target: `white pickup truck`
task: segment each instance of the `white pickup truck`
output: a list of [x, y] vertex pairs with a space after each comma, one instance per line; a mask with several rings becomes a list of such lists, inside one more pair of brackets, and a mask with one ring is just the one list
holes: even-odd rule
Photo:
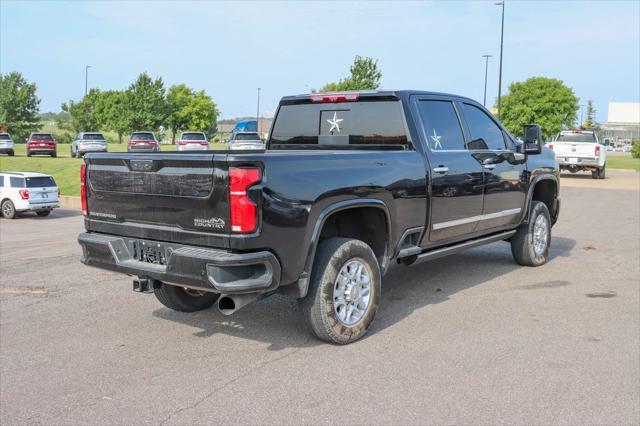
[[554, 151], [561, 171], [567, 170], [573, 173], [585, 170], [590, 170], [592, 174], [592, 179], [605, 179], [606, 161], [606, 150], [604, 146], [599, 143], [597, 136], [593, 131], [573, 130], [569, 131], [561, 131], [553, 142], [546, 145]]

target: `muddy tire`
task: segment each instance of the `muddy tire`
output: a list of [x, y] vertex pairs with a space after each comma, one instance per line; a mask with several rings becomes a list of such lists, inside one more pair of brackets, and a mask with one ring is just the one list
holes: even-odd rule
[[320, 339], [335, 344], [348, 344], [363, 337], [372, 323], [378, 308], [381, 292], [381, 276], [379, 264], [371, 248], [360, 240], [344, 238], [330, 238], [319, 243], [313, 267], [307, 296], [301, 302], [301, 308], [306, 322], [312, 333]]

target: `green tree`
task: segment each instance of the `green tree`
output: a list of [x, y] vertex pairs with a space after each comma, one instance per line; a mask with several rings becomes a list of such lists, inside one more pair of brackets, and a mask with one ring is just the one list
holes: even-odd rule
[[586, 130], [599, 130], [599, 127], [596, 121], [596, 110], [593, 104], [592, 100], [588, 100], [587, 107], [587, 114], [586, 119], [582, 125], [582, 128]]
[[377, 61], [369, 57], [362, 57], [357, 55], [350, 69], [350, 76], [346, 78], [341, 79], [337, 82], [328, 83], [319, 90], [322, 92], [344, 91], [351, 90], [371, 90], [380, 88], [380, 81], [382, 74], [377, 65]]
[[175, 144], [175, 138], [177, 132], [186, 128], [189, 119], [187, 111], [188, 105], [192, 102], [195, 95], [194, 91], [184, 84], [178, 84], [170, 87], [167, 93], [167, 123], [172, 135], [172, 144]]
[[129, 104], [127, 100], [128, 92], [114, 90], [102, 92], [96, 104], [95, 109], [96, 117], [102, 129], [114, 131], [118, 136], [118, 142], [122, 144], [122, 139], [124, 134], [131, 130], [130, 125], [131, 119], [130, 115]]
[[167, 97], [167, 122], [172, 134], [172, 143], [175, 143], [175, 136], [178, 131], [184, 130], [201, 131], [211, 135], [215, 132], [218, 113], [216, 105], [210, 97], [206, 95], [204, 91], [196, 92], [183, 84], [173, 86], [168, 90]]
[[62, 128], [73, 132], [94, 131], [98, 131], [102, 126], [98, 119], [96, 112], [96, 106], [101, 96], [101, 92], [95, 88], [90, 90], [88, 94], [78, 102], [70, 101], [66, 103], [62, 103], [61, 107], [63, 112], [68, 113], [68, 118], [63, 121], [58, 121], [58, 125]]
[[217, 118], [219, 113], [215, 102], [203, 91], [198, 91], [194, 96], [185, 109], [185, 114], [187, 118], [185, 129], [204, 132], [209, 136], [213, 135], [216, 131]]
[[40, 119], [38, 115], [40, 100], [36, 95], [36, 87], [35, 83], [28, 83], [19, 72], [12, 72], [4, 75], [0, 74], [0, 130], [11, 133], [16, 141], [22, 140], [31, 132], [39, 130], [41, 126]]
[[146, 72], [139, 75], [135, 82], [127, 89], [127, 114], [129, 121], [128, 127], [133, 131], [140, 130], [157, 130], [160, 125], [164, 123], [166, 108], [165, 90], [164, 84], [161, 78], [156, 78], [154, 81]]
[[502, 96], [502, 103], [501, 120], [511, 133], [519, 137], [523, 137], [523, 125], [528, 124], [539, 124], [542, 128], [543, 136], [548, 140], [563, 128], [572, 127], [576, 120], [579, 107], [578, 98], [574, 95], [573, 90], [565, 85], [561, 80], [542, 77], [532, 77], [523, 82], [515, 82], [510, 85], [508, 93]]

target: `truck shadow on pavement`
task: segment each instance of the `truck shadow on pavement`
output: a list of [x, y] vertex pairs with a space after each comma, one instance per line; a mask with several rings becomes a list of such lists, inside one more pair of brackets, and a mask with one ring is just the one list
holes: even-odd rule
[[78, 210], [66, 209], [54, 209], [49, 216], [42, 217], [38, 216], [35, 212], [25, 212], [17, 213], [15, 218], [11, 220], [30, 220], [49, 221], [53, 220], [66, 218], [70, 217], [81, 216], [82, 212]]
[[[376, 319], [363, 341], [383, 330], [401, 321], [415, 311], [429, 305], [446, 302], [453, 294], [509, 274], [522, 268], [513, 261], [509, 245], [505, 243], [498, 243], [410, 267], [393, 265], [383, 280], [383, 293]], [[216, 307], [191, 314], [172, 311], [166, 308], [159, 308], [152, 313], [156, 317], [196, 328], [194, 336], [208, 338], [221, 334], [268, 343], [268, 350], [276, 351], [288, 348], [312, 347], [323, 343], [314, 338], [306, 328], [296, 301], [278, 294], [250, 305], [227, 317], [220, 314]], [[549, 262], [558, 257], [569, 257], [576, 244], [575, 240], [553, 236]], [[505, 286], [513, 288], [517, 282], [508, 282]]]

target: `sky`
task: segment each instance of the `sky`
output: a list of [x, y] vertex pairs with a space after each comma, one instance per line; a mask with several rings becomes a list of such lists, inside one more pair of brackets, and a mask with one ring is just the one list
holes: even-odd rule
[[[89, 65], [89, 87], [103, 90], [127, 88], [140, 72], [162, 77], [166, 86], [182, 83], [211, 95], [225, 118], [256, 115], [257, 90], [260, 86], [260, 115], [271, 115], [282, 96], [304, 93], [347, 76], [355, 55], [377, 58], [383, 89], [415, 89], [454, 93], [482, 101], [484, 88], [484, 54], [490, 54], [487, 103], [492, 103], [497, 98], [501, 8], [490, 1], [383, 2], [379, 1], [218, 2], [138, 1], [26, 1], [0, 0], [0, 73], [18, 71], [37, 84], [41, 112], [59, 111], [61, 102], [81, 99], [85, 86], [85, 65]], [[506, 0], [503, 67], [503, 94], [511, 82], [538, 76], [562, 79], [586, 105], [588, 98], [595, 102], [598, 121], [606, 121], [608, 101], [640, 102], [640, 1], [526, 1]]]

